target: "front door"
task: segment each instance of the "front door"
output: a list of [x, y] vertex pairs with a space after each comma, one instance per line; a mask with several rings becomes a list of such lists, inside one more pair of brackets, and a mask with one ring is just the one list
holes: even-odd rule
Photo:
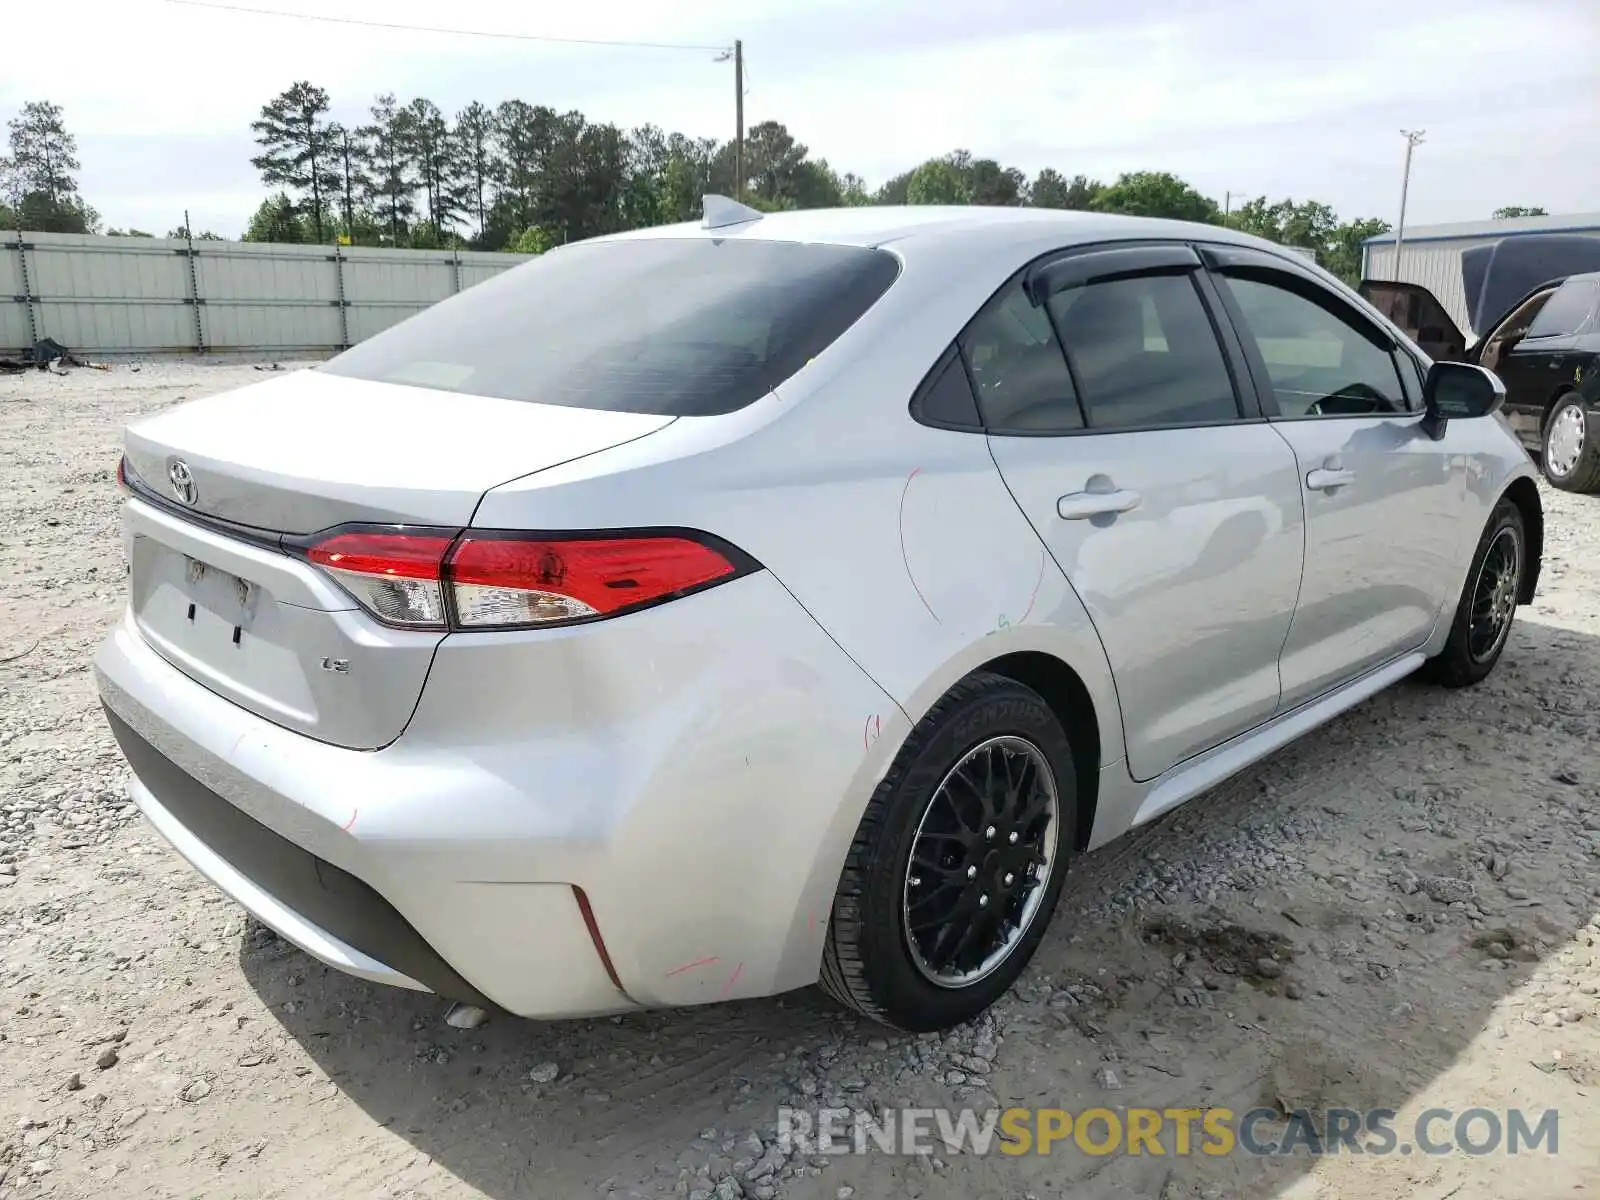
[[1279, 702], [1278, 653], [1290, 625], [1301, 571], [1302, 531], [1298, 472], [1292, 451], [1257, 414], [1246, 414], [1212, 320], [1197, 256], [1185, 247], [1169, 247], [1165, 264], [1158, 249], [1074, 256], [1070, 271], [1043, 274], [1028, 291], [1015, 284], [990, 303], [962, 337], [962, 351], [973, 374], [995, 461], [1018, 503], [1071, 582], [1094, 622], [1113, 669], [1133, 777], [1150, 780], [1184, 759], [1269, 719]]
[[1282, 708], [1290, 709], [1426, 642], [1440, 613], [1459, 541], [1456, 532], [1466, 479], [1440, 445], [1426, 434], [1400, 380], [1400, 350], [1379, 326], [1315, 278], [1239, 256], [1233, 266], [1220, 264], [1218, 286], [1225, 293], [1265, 402], [1275, 407], [1271, 426], [1294, 450], [1305, 507], [1306, 555], [1300, 598], [1281, 658]]

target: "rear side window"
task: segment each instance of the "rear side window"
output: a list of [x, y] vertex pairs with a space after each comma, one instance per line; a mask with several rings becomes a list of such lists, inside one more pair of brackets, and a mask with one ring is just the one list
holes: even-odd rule
[[1567, 282], [1552, 295], [1539, 312], [1525, 335], [1530, 338], [1569, 335], [1581, 331], [1593, 313], [1600, 298], [1600, 280], [1573, 280]]
[[1163, 274], [1111, 280], [1058, 292], [1049, 299], [1051, 313], [1060, 328], [1091, 428], [1106, 429], [1212, 423], [1239, 419], [1240, 414], [1234, 387], [1212, 324], [1188, 274]]
[[960, 345], [972, 375], [984, 424], [990, 432], [1036, 434], [1071, 432], [1085, 426], [1066, 361], [1044, 308], [1034, 306], [1018, 284], [1011, 284], [982, 310], [963, 334]]
[[464, 393], [582, 408], [679, 416], [717, 415], [735, 411], [763, 397], [823, 351], [881, 297], [899, 273], [898, 259], [886, 251], [859, 247], [739, 239], [661, 238], [573, 244], [484, 282], [366, 340], [321, 366], [331, 374]]

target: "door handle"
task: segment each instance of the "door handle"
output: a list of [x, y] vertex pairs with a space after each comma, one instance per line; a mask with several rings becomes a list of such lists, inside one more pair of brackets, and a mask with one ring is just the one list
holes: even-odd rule
[[1347, 468], [1315, 468], [1307, 474], [1305, 482], [1308, 489], [1320, 491], [1326, 491], [1353, 483], [1356, 477], [1354, 472]]
[[1082, 491], [1061, 496], [1058, 500], [1057, 509], [1059, 517], [1064, 520], [1082, 520], [1097, 516], [1121, 514], [1136, 508], [1142, 499], [1138, 492], [1124, 489], [1115, 489], [1103, 491]]

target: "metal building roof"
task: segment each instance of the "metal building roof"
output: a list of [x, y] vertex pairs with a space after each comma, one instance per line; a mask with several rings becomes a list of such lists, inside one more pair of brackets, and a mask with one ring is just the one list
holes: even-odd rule
[[[1589, 213], [1489, 220], [1409, 227], [1405, 230], [1405, 243], [1458, 240], [1492, 239], [1509, 236], [1552, 233], [1600, 233], [1600, 213]], [[1391, 231], [1365, 239], [1363, 245], [1393, 244], [1395, 234]]]

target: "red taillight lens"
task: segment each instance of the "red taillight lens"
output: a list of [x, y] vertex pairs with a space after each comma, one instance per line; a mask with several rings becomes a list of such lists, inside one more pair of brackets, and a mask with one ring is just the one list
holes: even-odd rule
[[459, 626], [466, 628], [537, 625], [607, 616], [656, 602], [734, 575], [738, 567], [715, 548], [692, 538], [677, 536], [629, 536], [609, 538], [544, 540], [484, 535], [465, 533], [448, 556], [445, 569]]
[[640, 608], [735, 577], [758, 566], [737, 551], [703, 535], [677, 531], [582, 538], [542, 537], [498, 532], [390, 528], [381, 530], [346, 529], [298, 545], [306, 556], [333, 576], [363, 607], [387, 624], [411, 628], [477, 630], [541, 626], [597, 619]]
[[420, 628], [445, 628], [446, 616], [441, 580], [441, 565], [453, 539], [452, 533], [346, 532], [332, 535], [310, 546], [306, 552], [311, 561], [327, 569], [356, 600], [382, 620], [393, 625]]
[[123, 489], [128, 489], [129, 485], [127, 467], [127, 460], [126, 455], [119, 458], [116, 470], [116, 481], [119, 487]]

